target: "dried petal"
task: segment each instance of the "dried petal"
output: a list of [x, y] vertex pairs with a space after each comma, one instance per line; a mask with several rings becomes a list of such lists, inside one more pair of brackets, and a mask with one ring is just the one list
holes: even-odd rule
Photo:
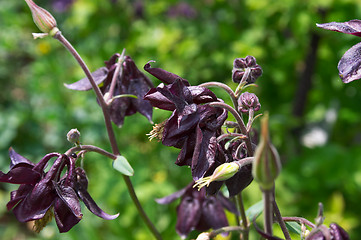
[[320, 24], [316, 24], [318, 28], [319, 27], [328, 30], [335, 31], [343, 33], [350, 34], [360, 37], [361, 37], [361, 20], [360, 20], [354, 19], [356, 20], [352, 20], [345, 22], [333, 22]]

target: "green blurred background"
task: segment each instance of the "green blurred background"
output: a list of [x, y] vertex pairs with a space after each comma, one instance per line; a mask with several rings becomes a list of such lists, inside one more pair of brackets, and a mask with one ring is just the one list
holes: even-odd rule
[[[60, 5], [70, 1], [39, 0], [35, 2], [53, 13], [63, 34], [70, 40], [83, 57], [92, 71], [102, 66], [109, 57], [125, 48], [140, 68], [149, 60], [157, 60], [156, 65], [188, 79], [194, 85], [209, 81], [219, 81], [237, 87], [231, 80], [233, 58], [254, 55], [265, 72], [258, 82], [259, 87], [255, 91], [260, 99], [263, 111], [269, 111], [272, 139], [282, 157], [283, 170], [277, 182], [276, 197], [284, 216], [301, 216], [313, 221], [316, 216], [318, 202], [324, 203], [326, 223], [337, 222], [347, 230], [354, 240], [361, 234], [360, 214], [361, 210], [361, 143], [360, 81], [344, 85], [338, 77], [337, 64], [344, 52], [359, 41], [358, 37], [317, 29], [316, 23], [351, 20], [361, 17], [361, 1], [341, 0], [257, 0], [214, 0], [180, 1], [75, 0], [64, 9]], [[37, 30], [25, 1], [20, 0], [2, 1], [0, 6], [0, 168], [6, 172], [9, 164], [8, 149], [11, 145], [17, 152], [36, 162], [48, 152], [64, 152], [72, 146], [66, 140], [66, 132], [72, 128], [81, 130], [83, 144], [92, 144], [109, 149], [101, 112], [91, 92], [74, 92], [63, 87], [63, 83], [71, 83], [85, 76], [70, 55], [58, 42], [50, 38], [33, 40], [31, 34]], [[4, 207], [9, 199], [9, 192], [17, 187], [0, 183], [0, 235], [2, 240], [44, 239], [153, 239], [136, 212], [120, 175], [112, 169], [111, 161], [96, 154], [88, 154], [84, 163], [89, 179], [89, 193], [109, 214], [120, 212], [120, 217], [112, 221], [105, 221], [93, 215], [83, 206], [84, 219], [69, 232], [59, 235], [54, 221], [38, 235], [31, 233], [26, 225], [18, 223], [11, 212]], [[135, 170], [132, 180], [143, 206], [165, 239], [179, 239], [175, 232], [177, 202], [167, 206], [157, 205], [153, 199], [165, 196], [187, 185], [191, 179], [189, 169], [175, 166], [174, 162], [179, 150], [167, 148], [156, 141], [149, 142], [146, 135], [153, 127], [143, 116], [137, 114], [126, 119], [123, 128], [116, 130], [120, 148]], [[254, 182], [244, 193], [245, 205], [249, 207], [261, 199], [259, 188]], [[153, 121], [157, 123], [164, 120], [170, 113], [155, 109]], [[218, 96], [230, 101], [223, 92], [216, 90]], [[194, 233], [188, 237], [193, 238], [198, 234]]]

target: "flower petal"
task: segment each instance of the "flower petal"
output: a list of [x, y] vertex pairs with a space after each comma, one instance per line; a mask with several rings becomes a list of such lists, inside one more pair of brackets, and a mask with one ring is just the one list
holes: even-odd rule
[[[90, 82], [87, 77], [84, 78], [71, 84], [65, 84], [63, 85], [69, 89], [81, 91], [86, 91], [92, 89], [92, 84], [91, 86]], [[108, 70], [106, 67], [102, 67], [93, 72], [91, 74], [94, 79], [95, 83], [98, 85], [104, 81], [107, 78]]]
[[177, 217], [176, 230], [179, 235], [183, 238], [186, 238], [190, 231], [192, 231], [197, 225], [200, 219], [201, 215], [201, 204], [198, 198], [195, 198], [189, 195], [182, 198], [180, 205], [177, 208]]
[[70, 210], [68, 206], [64, 201], [59, 198], [58, 197], [55, 201], [54, 206], [54, 216], [60, 233], [67, 232], [75, 225], [81, 220], [81, 217], [77, 217], [74, 213], [74, 212]]
[[33, 170], [31, 165], [26, 164], [22, 163], [18, 163], [16, 167], [14, 167], [6, 174], [0, 171], [0, 182], [5, 182], [15, 184], [34, 184], [40, 180], [41, 176], [42, 175], [38, 172]]
[[201, 224], [196, 228], [199, 230], [204, 231], [209, 229], [210, 228], [216, 229], [228, 226], [228, 221], [225, 214], [224, 210], [220, 202], [214, 197], [208, 197], [203, 201], [202, 206], [202, 214], [201, 218], [199, 222]]
[[14, 167], [16, 165], [20, 163], [24, 163], [30, 165], [30, 166], [34, 166], [34, 163], [33, 163], [26, 158], [22, 156], [16, 152], [15, 151], [11, 146], [9, 149], [9, 154], [11, 162], [10, 165], [10, 169]]
[[97, 216], [107, 220], [111, 220], [117, 218], [119, 215], [119, 213], [114, 215], [110, 215], [106, 213], [100, 208], [98, 206], [87, 191], [88, 181], [85, 172], [82, 168], [76, 168], [76, 177], [77, 181], [75, 184], [75, 189], [79, 197], [90, 211]]
[[150, 64], [152, 62], [156, 62], [154, 61], [150, 61], [144, 66], [144, 70], [145, 70], [166, 84], [170, 84], [179, 79], [186, 82], [189, 85], [188, 81], [184, 79], [173, 73], [167, 71], [160, 68], [152, 68]]
[[321, 24], [316, 24], [318, 28], [319, 27], [328, 30], [339, 32], [343, 33], [350, 34], [360, 37], [361, 37], [361, 20], [358, 20], [357, 19], [349, 21], [345, 22], [333, 22]]
[[348, 83], [352, 81], [357, 80], [361, 78], [361, 43], [358, 43], [352, 47], [347, 51], [346, 52], [340, 60], [338, 64], [339, 75], [342, 80], [344, 83]]

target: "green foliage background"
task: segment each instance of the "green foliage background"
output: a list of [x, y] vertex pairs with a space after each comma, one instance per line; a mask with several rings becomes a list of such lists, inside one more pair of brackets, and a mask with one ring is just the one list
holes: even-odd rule
[[[357, 37], [316, 29], [316, 23], [351, 20], [361, 16], [361, 5], [352, 0], [288, 0], [282, 1], [260, 0], [209, 0], [187, 1], [166, 0], [146, 1], [75, 0], [67, 12], [58, 12], [52, 6], [52, 1], [40, 0], [35, 2], [53, 13], [63, 34], [72, 42], [92, 70], [99, 68], [112, 54], [125, 48], [140, 68], [150, 60], [157, 60], [156, 65], [186, 78], [194, 85], [209, 81], [220, 81], [236, 87], [231, 81], [231, 71], [234, 58], [254, 55], [265, 72], [258, 82], [259, 87], [255, 91], [260, 99], [263, 111], [270, 111], [272, 139], [282, 157], [283, 170], [277, 183], [276, 196], [284, 216], [298, 215], [313, 220], [316, 215], [318, 202], [324, 202], [326, 223], [337, 222], [350, 232], [352, 240], [361, 234], [360, 212], [361, 188], [360, 108], [361, 92], [359, 81], [344, 85], [338, 77], [337, 62], [344, 52], [359, 41]], [[72, 58], [57, 41], [50, 38], [33, 40], [31, 34], [37, 31], [25, 2], [20, 0], [0, 1], [0, 168], [7, 172], [9, 161], [7, 152], [10, 145], [19, 153], [36, 162], [48, 152], [64, 152], [71, 146], [66, 140], [66, 132], [72, 128], [78, 128], [82, 134], [82, 142], [110, 149], [103, 124], [102, 115], [92, 92], [74, 92], [63, 87], [63, 83], [71, 83], [85, 76]], [[152, 239], [151, 235], [136, 212], [120, 175], [111, 168], [111, 161], [95, 154], [89, 154], [83, 163], [90, 181], [89, 191], [97, 202], [111, 214], [120, 212], [120, 217], [112, 221], [105, 221], [93, 215], [83, 207], [84, 219], [69, 232], [60, 236], [53, 221], [40, 235], [31, 234], [26, 225], [17, 222], [12, 213], [7, 211], [5, 206], [9, 198], [9, 192], [17, 187], [0, 184], [0, 239]], [[122, 154], [127, 157], [135, 170], [132, 180], [144, 208], [165, 239], [178, 239], [175, 230], [177, 202], [167, 206], [156, 205], [154, 199], [167, 195], [187, 185], [191, 179], [189, 169], [173, 165], [179, 150], [167, 148], [156, 142], [149, 142], [145, 134], [153, 128], [142, 115], [137, 114], [127, 118], [123, 127], [116, 130]], [[322, 126], [327, 130], [329, 138], [326, 144], [313, 148], [307, 148], [301, 144], [301, 134], [311, 126]], [[260, 200], [261, 196], [257, 185], [253, 183], [244, 193], [246, 208]], [[298, 109], [295, 103], [299, 89], [306, 86], [305, 74], [311, 74], [311, 86], [307, 89], [305, 101]], [[172, 9], [186, 2], [191, 10], [189, 16], [171, 14]], [[334, 109], [338, 115], [334, 124], [325, 124], [325, 117], [328, 109]], [[169, 114], [156, 109], [153, 120], [157, 123], [164, 120]], [[223, 92], [215, 91], [218, 95], [229, 101]], [[307, 58], [312, 49], [317, 54]]]

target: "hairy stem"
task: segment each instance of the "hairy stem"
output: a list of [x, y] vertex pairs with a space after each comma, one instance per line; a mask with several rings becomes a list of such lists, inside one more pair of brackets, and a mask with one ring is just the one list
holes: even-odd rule
[[[95, 82], [87, 66], [81, 57], [75, 49], [61, 33], [59, 30], [54, 36], [54, 38], [60, 41], [64, 46], [73, 56], [77, 61], [83, 70], [85, 74], [90, 82], [98, 100], [102, 110], [107, 131], [113, 154], [116, 155], [120, 155], [120, 154], [110, 118], [109, 109], [99, 88]], [[161, 240], [162, 238], [160, 234], [146, 214], [141, 205], [134, 190], [134, 188], [129, 177], [124, 175], [122, 175], [128, 189], [128, 191], [140, 215], [153, 235], [157, 240]]]

